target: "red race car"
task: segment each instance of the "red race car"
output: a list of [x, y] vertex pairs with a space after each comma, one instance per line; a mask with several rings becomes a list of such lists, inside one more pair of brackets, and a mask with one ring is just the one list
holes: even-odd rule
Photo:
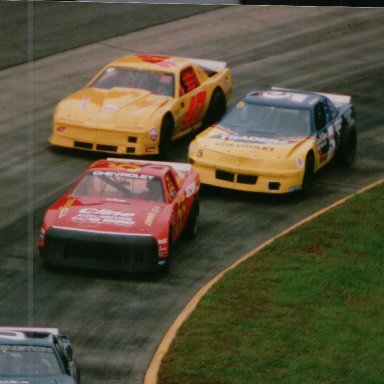
[[199, 212], [199, 194], [200, 182], [199, 175], [191, 169], [190, 164], [126, 159], [107, 159], [97, 161], [90, 166], [70, 190], [50, 207], [45, 215], [38, 243], [43, 262], [48, 266], [76, 267], [102, 270], [139, 272], [169, 268], [172, 245], [183, 234], [190, 238], [195, 238]]

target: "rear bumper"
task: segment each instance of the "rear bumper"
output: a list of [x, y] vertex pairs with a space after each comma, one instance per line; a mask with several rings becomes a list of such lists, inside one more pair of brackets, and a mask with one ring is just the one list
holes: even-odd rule
[[144, 272], [156, 270], [166, 265], [167, 259], [159, 259], [158, 254], [158, 245], [156, 239], [149, 235], [124, 235], [91, 231], [82, 231], [54, 227], [49, 229], [46, 234], [44, 247], [39, 248], [41, 255], [45, 263], [50, 266], [81, 268], [93, 270], [133, 272]]

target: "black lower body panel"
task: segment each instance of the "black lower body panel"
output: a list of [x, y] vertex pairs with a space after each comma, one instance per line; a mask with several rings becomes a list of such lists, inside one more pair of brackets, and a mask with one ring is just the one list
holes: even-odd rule
[[114, 271], [141, 272], [155, 270], [161, 266], [158, 256], [158, 248], [156, 239], [152, 236], [126, 235], [88, 231], [79, 231], [67, 229], [55, 228], [51, 228], [46, 232], [45, 247], [41, 249], [41, 255], [45, 263], [50, 266], [83, 268], [97, 270]]

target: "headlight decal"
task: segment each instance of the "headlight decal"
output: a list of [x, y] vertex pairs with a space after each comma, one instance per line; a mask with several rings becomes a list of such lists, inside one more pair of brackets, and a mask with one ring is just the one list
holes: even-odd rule
[[151, 128], [149, 132], [149, 137], [151, 141], [155, 141], [158, 139], [159, 133], [158, 135], [158, 130], [155, 128]]
[[303, 169], [304, 167], [304, 163], [303, 159], [299, 157], [300, 158], [297, 158], [296, 162], [298, 170], [299, 169]]

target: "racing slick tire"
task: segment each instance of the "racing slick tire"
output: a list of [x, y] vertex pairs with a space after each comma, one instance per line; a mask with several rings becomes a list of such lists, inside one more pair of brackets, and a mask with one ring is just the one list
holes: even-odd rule
[[203, 121], [202, 128], [206, 128], [213, 124], [218, 122], [227, 110], [225, 95], [221, 89], [216, 89], [213, 94], [210, 103], [205, 117]]
[[306, 157], [305, 166], [302, 183], [302, 192], [305, 194], [309, 192], [310, 191], [313, 184], [314, 177], [315, 173], [315, 163], [314, 154], [311, 152], [309, 152]]
[[184, 233], [185, 238], [190, 239], [195, 239], [197, 234], [198, 228], [199, 207], [199, 201], [196, 199], [193, 203], [191, 207], [190, 214], [189, 214]]
[[357, 131], [355, 126], [351, 126], [345, 123], [342, 127], [341, 132], [340, 143], [338, 151], [336, 155], [336, 159], [338, 164], [348, 167], [352, 166], [355, 158], [357, 143]]
[[159, 158], [162, 159], [166, 159], [169, 153], [171, 147], [172, 135], [173, 137], [174, 123], [172, 117], [168, 115], [166, 115], [163, 119], [160, 131], [159, 152]]

